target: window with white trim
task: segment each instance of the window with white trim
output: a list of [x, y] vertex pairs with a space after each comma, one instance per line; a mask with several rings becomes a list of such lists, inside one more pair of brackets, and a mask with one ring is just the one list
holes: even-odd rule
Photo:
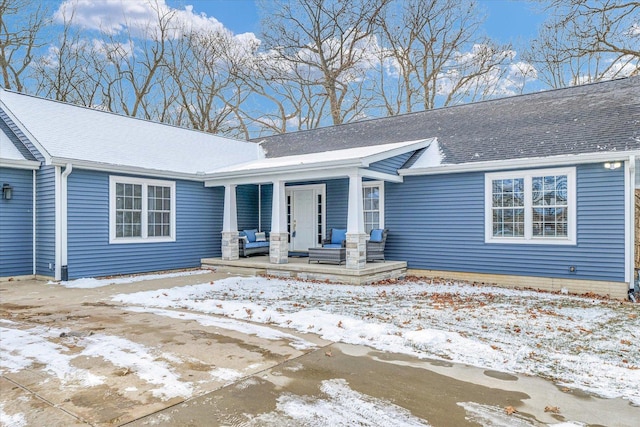
[[130, 243], [175, 241], [175, 182], [115, 176], [110, 176], [110, 243]]
[[384, 228], [384, 183], [380, 181], [367, 181], [362, 183], [363, 191], [363, 208], [365, 232], [369, 234], [372, 229], [379, 229]]
[[576, 244], [576, 198], [575, 167], [500, 173], [490, 173], [485, 175], [485, 241], [489, 243], [572, 244]]

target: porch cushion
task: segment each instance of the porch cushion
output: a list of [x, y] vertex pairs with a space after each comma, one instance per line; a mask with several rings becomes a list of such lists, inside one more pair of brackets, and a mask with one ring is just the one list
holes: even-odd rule
[[257, 232], [256, 234], [255, 232], [256, 238], [256, 242], [264, 242], [267, 240], [266, 237], [266, 233], [264, 232]]
[[339, 244], [341, 247], [342, 243], [342, 242], [346, 240], [346, 229], [332, 229], [331, 234], [331, 244]]
[[252, 229], [250, 230], [243, 230], [249, 241], [249, 243], [256, 242], [256, 235], [257, 229]]
[[371, 229], [370, 240], [370, 241], [375, 242], [381, 242], [383, 237], [383, 230], [381, 229], [373, 229], [372, 231]]
[[260, 241], [262, 242], [252, 242], [246, 243], [245, 247], [248, 249], [254, 248], [265, 247], [269, 247], [269, 242], [265, 241]]
[[323, 247], [326, 248], [342, 248], [342, 244], [340, 243], [331, 243], [329, 244], [324, 244]]

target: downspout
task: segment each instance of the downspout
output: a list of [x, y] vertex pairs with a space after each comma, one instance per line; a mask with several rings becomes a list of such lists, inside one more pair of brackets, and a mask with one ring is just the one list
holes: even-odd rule
[[36, 263], [37, 259], [36, 254], [37, 247], [36, 242], [36, 233], [37, 227], [36, 223], [37, 219], [36, 210], [37, 205], [36, 202], [37, 193], [36, 192], [37, 188], [36, 184], [37, 180], [36, 170], [33, 170], [32, 173], [32, 272], [34, 276], [37, 274], [37, 268]]
[[68, 199], [67, 195], [68, 185], [68, 176], [73, 172], [73, 167], [71, 163], [67, 163], [65, 169], [61, 175], [61, 232], [60, 240], [61, 258], [61, 275], [60, 280], [64, 281], [68, 281]]
[[629, 284], [629, 296], [632, 297], [634, 289], [635, 263], [635, 211], [635, 155], [630, 155], [628, 162], [628, 173], [627, 178], [628, 182], [627, 213], [628, 211], [627, 235], [629, 240], [628, 243], [628, 252], [629, 256], [626, 277]]

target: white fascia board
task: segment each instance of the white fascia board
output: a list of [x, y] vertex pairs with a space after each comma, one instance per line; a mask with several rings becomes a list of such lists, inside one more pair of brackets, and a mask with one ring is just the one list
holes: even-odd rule
[[[344, 170], [351, 170], [363, 167], [363, 163], [359, 160], [338, 160], [309, 164], [300, 164], [284, 166], [242, 170], [216, 174], [217, 173], [211, 173], [204, 176], [206, 186], [218, 186], [221, 183], [260, 183], [271, 182], [275, 180], [287, 180], [285, 181], [299, 180], [297, 176], [310, 176], [314, 179], [319, 179], [332, 173], [333, 177], [337, 173], [342, 175]], [[218, 182], [211, 185], [209, 183]]]
[[364, 169], [359, 171], [359, 176], [376, 180], [387, 181], [397, 183], [402, 183], [404, 179], [402, 176], [388, 174], [386, 173]]
[[252, 171], [248, 171], [239, 176], [230, 177], [226, 176], [209, 178], [205, 182], [205, 187], [213, 187], [226, 185], [263, 184], [268, 184], [279, 181], [291, 182], [330, 179], [347, 177], [351, 174], [361, 171], [362, 164], [357, 164], [353, 165], [330, 169], [324, 168], [290, 171], [276, 170], [264, 173], [257, 173]]
[[35, 170], [39, 169], [41, 165], [39, 161], [24, 160], [10, 159], [0, 159], [0, 167], [5, 167], [14, 169], [18, 169]]
[[39, 141], [35, 138], [18, 118], [14, 115], [9, 107], [0, 100], [0, 106], [1, 104], [5, 112], [16, 125], [23, 133], [27, 138], [35, 147], [38, 151], [45, 159], [45, 164], [49, 164], [51, 160], [51, 155]]
[[530, 168], [576, 164], [598, 163], [617, 160], [622, 161], [628, 160], [631, 155], [640, 155], [640, 150], [634, 150], [630, 151], [617, 151], [555, 156], [492, 161], [455, 164], [445, 164], [438, 166], [422, 168], [408, 169], [402, 169], [397, 172], [402, 176], [409, 176], [428, 175], [469, 172], [501, 170], [523, 168]]
[[172, 179], [176, 179], [203, 182], [205, 176], [195, 173], [187, 173], [143, 168], [121, 165], [108, 164], [95, 162], [64, 158], [56, 158], [51, 159], [50, 165], [57, 166], [65, 166], [68, 164], [73, 164], [74, 168], [114, 173], [120, 173]]
[[[417, 140], [416, 142], [407, 144], [407, 145], [378, 153], [368, 156], [363, 157], [362, 159], [364, 166], [368, 167], [370, 164], [403, 154], [412, 151], [420, 150], [427, 147], [438, 139], [434, 137], [421, 140]], [[377, 146], [372, 146], [373, 148]]]

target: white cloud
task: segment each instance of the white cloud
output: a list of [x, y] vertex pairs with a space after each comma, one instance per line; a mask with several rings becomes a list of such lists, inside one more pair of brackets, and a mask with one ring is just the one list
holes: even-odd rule
[[67, 19], [71, 19], [74, 24], [89, 30], [101, 31], [109, 35], [115, 36], [129, 30], [135, 37], [148, 38], [156, 38], [159, 32], [161, 21], [168, 22], [167, 28], [169, 37], [175, 38], [190, 32], [227, 32], [231, 34], [218, 20], [203, 13], [197, 14], [190, 5], [182, 9], [176, 9], [167, 5], [165, 0], [65, 0], [54, 14], [54, 19], [60, 23]]

